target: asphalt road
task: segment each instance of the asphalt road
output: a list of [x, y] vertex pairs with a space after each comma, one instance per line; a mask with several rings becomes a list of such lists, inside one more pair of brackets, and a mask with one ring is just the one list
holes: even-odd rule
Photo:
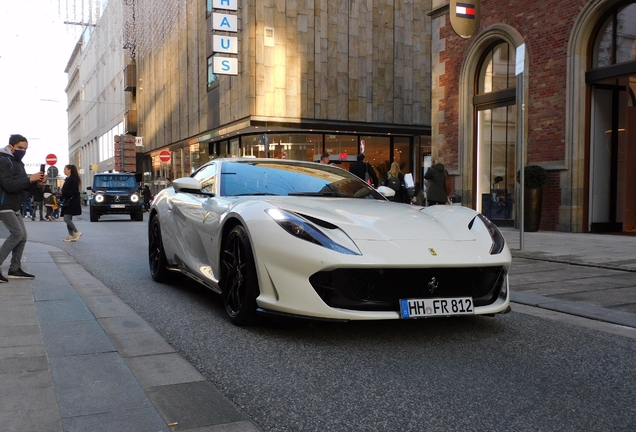
[[62, 243], [67, 234], [63, 222], [28, 222], [30, 240], [62, 248], [134, 309], [264, 431], [318, 431], [557, 430], [636, 431], [636, 339], [603, 331], [603, 325], [583, 326], [518, 312], [529, 308], [513, 306], [513, 313], [495, 318], [473, 317], [408, 321], [351, 323], [342, 324], [296, 321], [265, 322], [254, 328], [236, 328], [226, 317], [219, 297], [187, 279], [175, 285], [155, 284], [147, 273], [147, 222], [132, 222], [127, 217], [105, 216], [97, 223], [90, 223], [86, 214], [75, 223], [84, 234], [77, 243]]

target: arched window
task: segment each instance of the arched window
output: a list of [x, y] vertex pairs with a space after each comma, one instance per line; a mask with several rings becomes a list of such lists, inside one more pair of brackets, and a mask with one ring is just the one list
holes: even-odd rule
[[515, 183], [516, 87], [514, 47], [504, 41], [498, 41], [485, 53], [478, 69], [473, 102], [476, 110], [477, 137], [476, 142], [476, 176], [477, 204], [478, 210], [491, 219], [510, 222], [514, 219], [513, 202]]
[[598, 68], [632, 61], [636, 60], [636, 2], [620, 8], [616, 9], [603, 23], [600, 28], [594, 45], [592, 63], [592, 68]]
[[601, 17], [593, 38], [591, 53], [590, 69], [586, 72], [586, 82], [591, 88], [590, 106], [589, 161], [588, 229], [593, 232], [622, 231], [636, 230], [636, 186], [636, 173], [633, 169], [634, 160], [632, 155], [636, 152], [635, 127], [636, 107], [636, 1], [624, 1], [619, 3]]

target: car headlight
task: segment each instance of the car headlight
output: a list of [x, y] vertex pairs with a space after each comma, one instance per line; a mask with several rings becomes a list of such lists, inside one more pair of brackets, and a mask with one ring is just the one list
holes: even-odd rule
[[360, 255], [360, 254], [335, 242], [325, 235], [317, 228], [307, 221], [291, 213], [277, 209], [267, 209], [266, 213], [273, 219], [286, 231], [293, 236], [309, 242], [343, 254]]
[[139, 196], [136, 194], [132, 194], [130, 198], [131, 200], [131, 202], [135, 203], [139, 201]]
[[95, 195], [94, 200], [95, 198], [95, 202], [100, 203], [104, 201], [104, 196], [100, 194], [96, 194], [98, 195]]
[[[477, 214], [476, 218], [480, 219], [486, 228], [492, 240], [492, 243], [490, 251], [490, 255], [495, 255], [501, 253], [504, 248], [505, 244], [505, 240], [499, 229], [497, 228], [495, 224], [482, 214]], [[468, 228], [471, 229], [474, 223], [475, 219], [474, 217], [469, 224]]]

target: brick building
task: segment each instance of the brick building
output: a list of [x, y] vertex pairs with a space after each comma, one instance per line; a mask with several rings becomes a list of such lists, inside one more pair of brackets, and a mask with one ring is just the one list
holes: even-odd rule
[[[450, 23], [450, 15], [458, 12], [448, 0], [433, 0], [431, 15], [432, 21], [432, 158], [443, 162], [453, 177], [455, 191], [462, 196], [464, 205], [472, 206], [502, 224], [514, 224], [518, 218], [519, 188], [515, 178], [521, 163], [543, 166], [549, 173], [549, 181], [544, 190], [541, 229], [575, 232], [636, 232], [636, 112], [636, 1], [606, 0], [533, 1], [523, 0], [481, 0], [479, 30], [470, 38], [457, 36]], [[521, 45], [526, 48], [524, 68], [516, 74], [516, 52]]]

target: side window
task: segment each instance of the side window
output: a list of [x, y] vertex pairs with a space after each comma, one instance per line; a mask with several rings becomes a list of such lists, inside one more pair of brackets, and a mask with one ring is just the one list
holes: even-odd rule
[[212, 163], [212, 164], [205, 166], [193, 174], [193, 178], [199, 181], [202, 185], [201, 191], [215, 194], [216, 188], [216, 183], [218, 167], [217, 164]]

